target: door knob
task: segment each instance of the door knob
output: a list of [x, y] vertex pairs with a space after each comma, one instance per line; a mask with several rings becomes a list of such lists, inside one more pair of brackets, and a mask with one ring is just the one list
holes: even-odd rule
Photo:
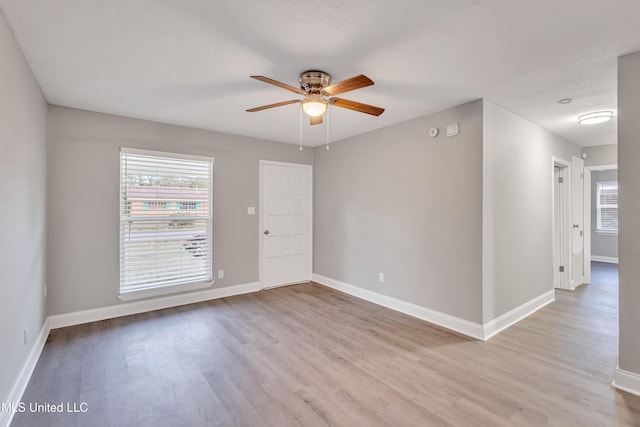
[[269, 234], [269, 230], [264, 230], [264, 234], [267, 235]]

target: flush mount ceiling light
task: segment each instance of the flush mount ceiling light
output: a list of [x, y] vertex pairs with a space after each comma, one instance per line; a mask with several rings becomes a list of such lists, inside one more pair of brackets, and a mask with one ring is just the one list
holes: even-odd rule
[[582, 115], [578, 117], [579, 124], [596, 124], [605, 122], [610, 120], [613, 116], [613, 111], [597, 111], [599, 112], [594, 112]]

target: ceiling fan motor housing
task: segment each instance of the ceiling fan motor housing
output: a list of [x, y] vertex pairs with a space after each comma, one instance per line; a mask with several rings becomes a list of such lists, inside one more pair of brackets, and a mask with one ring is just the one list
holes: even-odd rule
[[304, 72], [300, 74], [299, 79], [300, 86], [302, 90], [308, 93], [318, 93], [324, 88], [330, 85], [331, 78], [329, 74], [322, 71], [314, 70], [310, 70]]

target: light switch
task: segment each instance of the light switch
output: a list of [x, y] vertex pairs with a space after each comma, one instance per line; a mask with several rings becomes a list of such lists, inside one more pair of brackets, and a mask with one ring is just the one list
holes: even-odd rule
[[448, 137], [457, 136], [459, 133], [459, 127], [458, 123], [454, 123], [454, 124], [447, 125], [446, 129], [446, 133]]
[[255, 215], [255, 207], [248, 207], [247, 210], [247, 214], [250, 215]]

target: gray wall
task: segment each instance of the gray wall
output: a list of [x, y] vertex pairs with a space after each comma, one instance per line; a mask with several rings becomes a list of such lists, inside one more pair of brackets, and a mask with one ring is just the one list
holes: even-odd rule
[[[482, 101], [474, 101], [448, 110], [335, 143], [329, 151], [320, 146], [315, 153], [314, 193], [314, 273], [475, 322], [481, 322], [482, 176]], [[458, 122], [460, 126], [460, 136], [446, 137], [445, 125]], [[442, 133], [436, 138], [428, 137], [430, 127], [438, 127]], [[378, 272], [385, 273], [385, 283], [378, 283]]]
[[[48, 204], [48, 274], [49, 288], [48, 311], [49, 315], [120, 304], [117, 298], [119, 282], [118, 233], [119, 151], [121, 146], [210, 156], [214, 156], [214, 270], [225, 269], [225, 279], [216, 279], [215, 288], [258, 281], [259, 232], [259, 163], [260, 159], [313, 164], [313, 149], [299, 151], [297, 146], [102, 114], [51, 106], [48, 117], [48, 170], [47, 174]], [[247, 216], [248, 206], [257, 207], [256, 215]]]
[[486, 100], [484, 106], [483, 171], [484, 190], [483, 201], [483, 319], [485, 323], [553, 289], [552, 230], [552, 155], [570, 161], [572, 155], [579, 156], [582, 149], [534, 124]]
[[617, 164], [617, 155], [618, 147], [615, 143], [610, 145], [607, 145], [591, 147], [584, 148], [583, 150], [587, 155], [587, 159], [584, 160], [585, 167], [592, 166], [615, 165]]
[[617, 234], [604, 234], [596, 232], [597, 226], [597, 182], [608, 181], [617, 181], [617, 170], [606, 170], [604, 171], [592, 171], [591, 180], [591, 250], [592, 256], [598, 256], [616, 258], [618, 257], [618, 238]]
[[619, 368], [640, 375], [640, 336], [637, 329], [640, 322], [640, 230], [637, 223], [640, 216], [640, 169], [637, 163], [640, 158], [640, 92], [640, 51], [633, 54], [621, 57], [618, 61], [618, 175], [620, 193], [619, 226], [619, 297], [620, 301], [619, 354]]
[[[43, 291], [45, 274], [45, 198], [46, 102], [3, 17], [0, 13], [0, 102], [0, 188], [0, 335], [0, 402], [6, 402], [12, 386], [30, 351], [41, 329], [45, 319]], [[23, 345], [23, 327], [28, 327], [28, 343]], [[0, 425], [5, 414], [0, 413]]]

